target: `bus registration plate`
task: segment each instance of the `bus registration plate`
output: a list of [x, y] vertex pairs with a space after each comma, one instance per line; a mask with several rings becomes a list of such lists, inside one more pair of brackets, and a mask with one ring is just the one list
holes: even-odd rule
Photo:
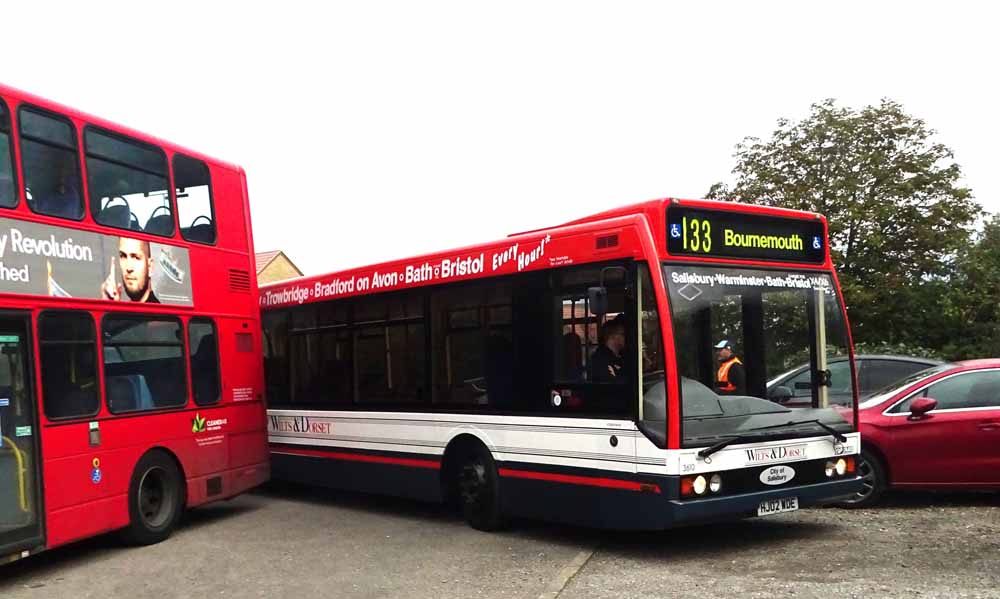
[[786, 497], [788, 498], [772, 499], [764, 501], [758, 506], [758, 516], [763, 516], [786, 512], [795, 511], [798, 509], [798, 497]]

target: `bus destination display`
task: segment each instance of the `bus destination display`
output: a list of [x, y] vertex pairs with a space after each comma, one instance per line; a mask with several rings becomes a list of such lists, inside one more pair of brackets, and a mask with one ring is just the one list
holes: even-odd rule
[[667, 248], [670, 254], [797, 262], [823, 263], [825, 256], [823, 223], [818, 220], [808, 220], [761, 215], [680, 207], [670, 207], [667, 211]]

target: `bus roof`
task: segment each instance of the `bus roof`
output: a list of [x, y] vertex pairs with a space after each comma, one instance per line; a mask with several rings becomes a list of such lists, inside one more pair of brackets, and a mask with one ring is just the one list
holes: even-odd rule
[[[243, 169], [238, 165], [218, 159], [151, 135], [88, 113], [83, 112], [60, 103], [0, 83], [0, 95], [55, 112], [70, 118], [123, 134], [159, 146], [172, 152], [179, 153], [242, 173]], [[13, 107], [9, 107], [13, 111]]]

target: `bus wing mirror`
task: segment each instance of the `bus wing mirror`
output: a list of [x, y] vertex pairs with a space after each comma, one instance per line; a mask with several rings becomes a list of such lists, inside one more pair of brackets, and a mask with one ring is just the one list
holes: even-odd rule
[[773, 388], [768, 395], [770, 400], [780, 403], [786, 402], [792, 398], [793, 394], [791, 389], [786, 386], [778, 386]]
[[594, 315], [600, 317], [607, 314], [608, 307], [607, 288], [602, 286], [600, 287], [589, 287], [587, 291], [588, 297], [589, 311]]

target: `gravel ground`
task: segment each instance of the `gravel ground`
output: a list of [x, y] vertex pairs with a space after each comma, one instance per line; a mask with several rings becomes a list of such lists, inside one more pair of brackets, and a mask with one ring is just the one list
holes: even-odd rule
[[112, 535], [89, 540], [0, 568], [0, 596], [4, 599], [65, 597], [88, 598], [284, 597], [302, 599], [313, 597], [406, 598], [484, 597], [541, 598], [740, 597], [1000, 597], [1000, 494], [958, 495], [909, 494], [892, 497], [881, 508], [866, 510], [818, 509], [732, 523], [656, 533], [623, 534], [521, 521], [499, 534], [480, 534], [440, 507], [393, 499], [294, 488], [269, 490], [191, 512], [177, 534], [162, 545], [123, 549]]

